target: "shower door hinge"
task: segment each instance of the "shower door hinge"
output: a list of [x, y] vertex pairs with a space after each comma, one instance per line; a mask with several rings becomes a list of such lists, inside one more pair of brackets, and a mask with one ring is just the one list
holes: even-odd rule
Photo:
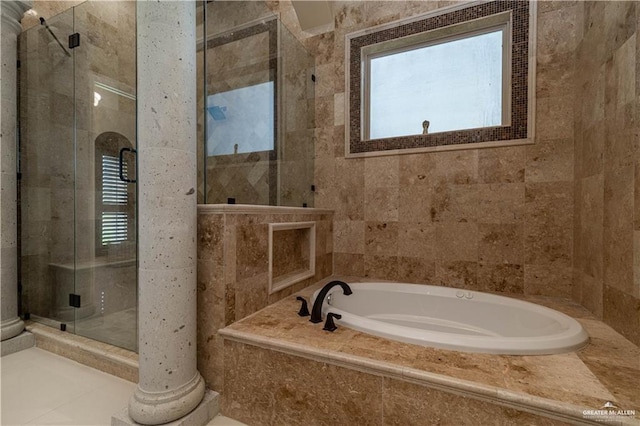
[[80, 308], [81, 306], [81, 296], [76, 294], [70, 293], [69, 296], [69, 305], [76, 308]]
[[69, 36], [69, 48], [72, 49], [79, 46], [80, 44], [80, 35], [79, 33], [75, 33]]

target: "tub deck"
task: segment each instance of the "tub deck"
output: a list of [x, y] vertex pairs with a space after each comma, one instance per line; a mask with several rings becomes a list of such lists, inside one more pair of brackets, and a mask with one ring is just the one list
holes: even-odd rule
[[[227, 361], [239, 357], [243, 344], [331, 365], [343, 367], [378, 376], [401, 380], [499, 405], [541, 416], [553, 422], [594, 423], [583, 417], [583, 410], [598, 410], [609, 400], [621, 409], [636, 410], [636, 417], [616, 417], [617, 424], [640, 424], [640, 349], [577, 304], [568, 300], [517, 295], [512, 296], [555, 309], [577, 319], [590, 334], [590, 344], [580, 351], [566, 354], [535, 356], [517, 356], [467, 353], [423, 347], [385, 339], [342, 327], [333, 333], [322, 331], [322, 324], [314, 324], [296, 314], [301, 304], [294, 299], [297, 294], [308, 299], [315, 290], [333, 279], [355, 282], [364, 280], [347, 277], [331, 277], [260, 311], [220, 331], [225, 340], [225, 354]], [[242, 372], [234, 370], [234, 362], [225, 363], [225, 380], [223, 398], [229, 398], [227, 408], [231, 410], [240, 391], [236, 382], [242, 379]], [[259, 376], [247, 379], [251, 381], [260, 380]], [[257, 419], [244, 419], [261, 424]], [[233, 417], [238, 413], [225, 413]]]

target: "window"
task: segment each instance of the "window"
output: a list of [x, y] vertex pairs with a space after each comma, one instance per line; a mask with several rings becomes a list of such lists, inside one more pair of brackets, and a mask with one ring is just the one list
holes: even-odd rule
[[275, 94], [273, 81], [266, 82], [210, 95], [207, 98], [207, 155], [212, 156], [254, 152], [269, 151], [274, 149], [274, 98]]
[[485, 127], [498, 126], [509, 121], [507, 98], [509, 78], [501, 71], [507, 66], [505, 50], [510, 44], [504, 41], [509, 29], [505, 26], [480, 33], [464, 34], [460, 37], [413, 46], [367, 56], [368, 80], [364, 92], [368, 110], [366, 139], [373, 139]]
[[[121, 180], [119, 174], [119, 158], [113, 156], [102, 154], [102, 208], [101, 231], [101, 242], [103, 246], [110, 244], [118, 244], [128, 239], [128, 213], [120, 210], [127, 207], [128, 201], [128, 192], [127, 183]], [[126, 162], [123, 166], [123, 174], [126, 176], [128, 172]]]
[[534, 39], [535, 2], [514, 2], [491, 1], [459, 4], [424, 15], [363, 30], [347, 35], [346, 50], [347, 93], [346, 100], [347, 123], [346, 140], [347, 156], [384, 155], [406, 149], [454, 149], [478, 147], [478, 142], [488, 146], [533, 143], [534, 81], [535, 61], [529, 61]]
[[[133, 148], [127, 137], [115, 132], [106, 132], [99, 135], [95, 141], [95, 184], [96, 188], [95, 205], [95, 243], [97, 256], [109, 254], [109, 247], [121, 249], [127, 244], [135, 241], [135, 186], [120, 179], [120, 160], [119, 156], [121, 148]], [[122, 167], [123, 175], [132, 178], [136, 175], [135, 159], [134, 155], [124, 155]]]

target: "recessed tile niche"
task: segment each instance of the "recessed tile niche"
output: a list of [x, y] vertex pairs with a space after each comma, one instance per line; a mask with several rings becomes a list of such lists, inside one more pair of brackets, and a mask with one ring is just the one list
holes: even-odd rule
[[295, 223], [275, 223], [269, 224], [269, 295], [315, 275], [315, 249], [316, 227], [315, 222], [297, 222]]

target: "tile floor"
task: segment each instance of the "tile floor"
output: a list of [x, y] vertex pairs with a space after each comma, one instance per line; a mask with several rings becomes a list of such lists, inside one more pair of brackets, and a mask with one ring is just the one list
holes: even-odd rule
[[[0, 358], [0, 400], [0, 424], [4, 426], [15, 425], [110, 425], [111, 415], [125, 407], [137, 384], [129, 382], [37, 348], [32, 348]], [[243, 424], [219, 415], [207, 426], [243, 426]]]

